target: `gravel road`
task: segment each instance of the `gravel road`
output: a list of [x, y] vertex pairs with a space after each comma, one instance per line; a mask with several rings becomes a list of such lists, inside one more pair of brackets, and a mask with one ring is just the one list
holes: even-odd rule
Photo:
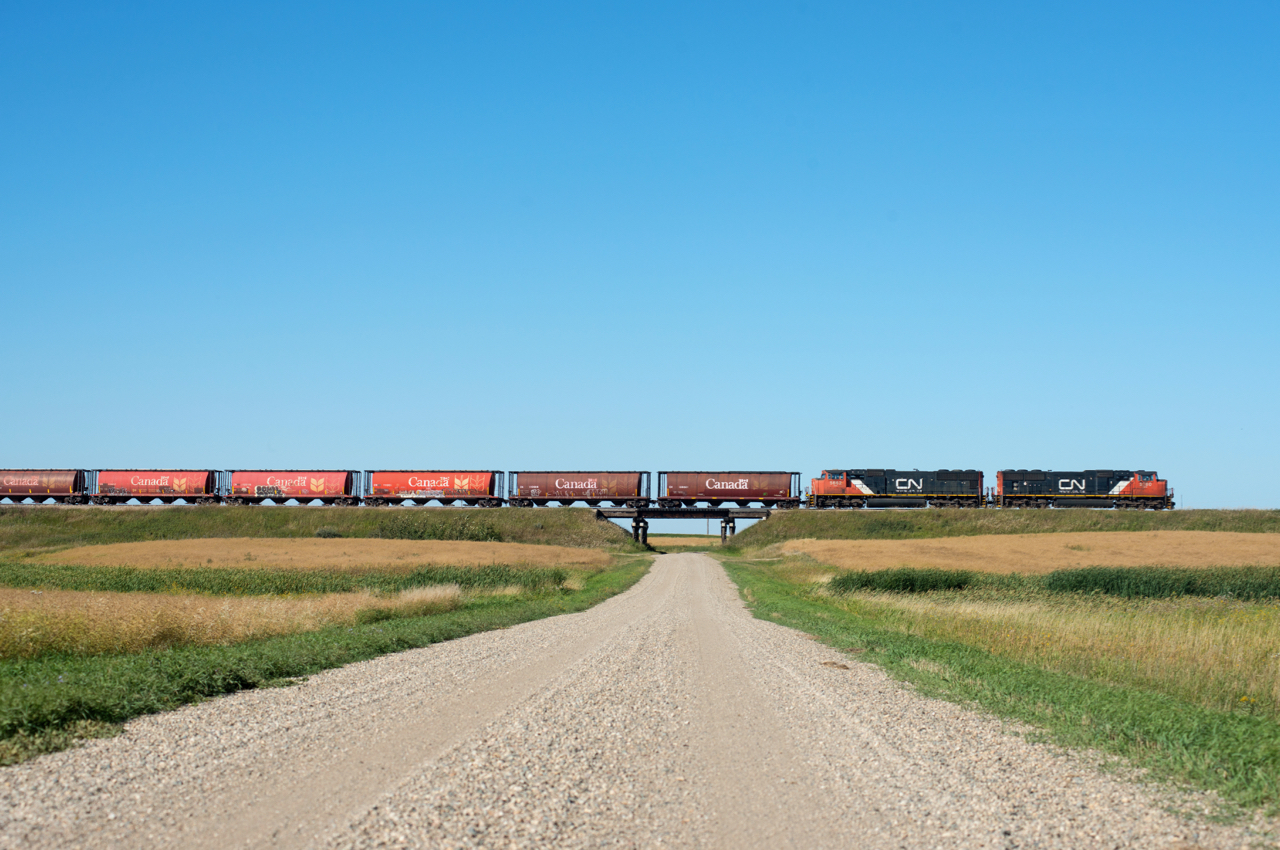
[[392, 847], [1029, 848], [1175, 848], [1256, 846], [1258, 838], [1240, 829], [1169, 815], [1152, 791], [1097, 773], [1086, 761], [1022, 739], [997, 720], [914, 694], [878, 671], [788, 629], [751, 618], [719, 564], [702, 554], [663, 555], [635, 588], [584, 613], [553, 618], [365, 662], [313, 677], [299, 686], [243, 693], [129, 723], [123, 735], [0, 770], [0, 847]]

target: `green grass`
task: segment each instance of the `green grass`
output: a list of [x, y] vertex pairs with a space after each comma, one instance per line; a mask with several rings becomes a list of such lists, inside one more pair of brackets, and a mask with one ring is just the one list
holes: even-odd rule
[[730, 540], [733, 550], [744, 550], [796, 539], [910, 539], [1001, 534], [1065, 532], [1179, 530], [1280, 533], [1280, 510], [1109, 511], [1082, 509], [1045, 510], [945, 509], [923, 509], [915, 511], [840, 510], [791, 510], [774, 512], [770, 519], [749, 526]]
[[974, 574], [970, 572], [937, 569], [900, 568], [880, 571], [853, 571], [841, 573], [832, 578], [828, 586], [832, 592], [846, 593], [858, 590], [877, 590], [895, 592], [916, 593], [934, 591], [963, 589], [974, 582]]
[[728, 559], [726, 567], [756, 615], [813, 634], [836, 648], [857, 651], [859, 659], [877, 663], [893, 677], [912, 683], [921, 693], [973, 706], [1039, 727], [1050, 740], [1068, 747], [1090, 748], [1124, 757], [1156, 778], [1173, 780], [1216, 791], [1233, 804], [1275, 812], [1280, 806], [1280, 724], [1267, 717], [1209, 709], [1151, 689], [1100, 682], [1015, 661], [960, 643], [929, 639], [889, 627], [872, 611], [844, 610], [831, 598], [816, 595], [768, 567]]
[[487, 541], [501, 541], [502, 533], [496, 524], [483, 515], [457, 511], [445, 512], [423, 512], [401, 511], [382, 518], [377, 527], [377, 537], [389, 539]]
[[482, 598], [459, 610], [417, 618], [385, 621], [347, 628], [336, 628], [226, 646], [181, 648], [124, 655], [84, 657], [59, 656], [0, 662], [0, 763], [11, 763], [68, 746], [78, 737], [108, 734], [126, 720], [234, 691], [275, 685], [353, 662], [549, 616], [584, 610], [631, 586], [646, 572], [649, 559], [632, 557], [615, 568], [589, 576], [580, 591], [551, 591], [529, 596]]
[[594, 510], [570, 508], [526, 509], [507, 508], [489, 509], [409, 508], [255, 507], [212, 506], [200, 507], [68, 508], [26, 506], [0, 508], [0, 553], [67, 548], [86, 545], [154, 540], [245, 537], [290, 538], [325, 536], [365, 537], [455, 534], [472, 535], [459, 537], [415, 537], [411, 539], [493, 539], [512, 542], [643, 551], [618, 524], [596, 519]]
[[1184, 596], [1216, 597], [1221, 596], [1251, 600], [1280, 597], [1280, 567], [1225, 567], [1206, 569], [1151, 567], [1125, 568], [1090, 567], [1082, 569], [1058, 570], [1042, 578], [1044, 589], [1057, 592], [1098, 593], [1128, 598], [1162, 598]]
[[1241, 600], [1263, 600], [1280, 598], [1280, 567], [1248, 567], [1186, 568], [1147, 566], [1143, 567], [1093, 567], [1058, 570], [1042, 576], [980, 574], [969, 571], [908, 567], [878, 571], [848, 571], [837, 573], [826, 586], [834, 593], [848, 593], [861, 590], [918, 593], [969, 588], [1021, 589], [1027, 592], [1094, 593], [1124, 598], [1225, 597]]
[[337, 570], [306, 570], [187, 568], [138, 568], [122, 566], [68, 566], [8, 560], [0, 562], [0, 585], [4, 587], [112, 592], [197, 593], [217, 595], [256, 595], [334, 593], [368, 590], [392, 593], [415, 587], [456, 584], [465, 589], [490, 589], [513, 586], [529, 590], [559, 586], [569, 577], [569, 571], [558, 568], [527, 568], [496, 564], [480, 567], [425, 566], [411, 572], [360, 573]]

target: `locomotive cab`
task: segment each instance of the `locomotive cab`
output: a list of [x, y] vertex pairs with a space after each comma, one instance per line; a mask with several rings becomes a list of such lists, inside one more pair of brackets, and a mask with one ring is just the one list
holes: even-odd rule
[[1172, 494], [1168, 492], [1167, 480], [1159, 479], [1157, 473], [1152, 471], [1136, 471], [1132, 480], [1122, 493], [1129, 495], [1138, 499], [1147, 500], [1151, 499], [1169, 501]]

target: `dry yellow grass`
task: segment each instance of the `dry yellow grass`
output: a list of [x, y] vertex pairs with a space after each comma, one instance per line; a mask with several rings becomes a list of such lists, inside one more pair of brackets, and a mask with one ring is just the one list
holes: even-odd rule
[[1093, 566], [1170, 566], [1193, 567], [1255, 565], [1280, 565], [1280, 535], [1224, 532], [1156, 531], [999, 535], [911, 540], [795, 540], [769, 547], [785, 553], [803, 553], [820, 562], [844, 569], [875, 570], [906, 566], [963, 569], [994, 573], [1044, 574], [1054, 570]]
[[1280, 654], [1275, 637], [1280, 633], [1280, 605], [1197, 598], [1130, 601], [1095, 599], [1047, 600], [977, 600], [933, 594], [921, 595], [866, 593], [833, 600], [835, 604], [866, 613], [873, 610], [884, 625], [932, 639], [960, 642], [1027, 663], [1112, 682], [1152, 687], [1213, 708], [1258, 709], [1273, 713], [1280, 707]]
[[685, 547], [718, 546], [720, 542], [718, 537], [675, 537], [651, 536], [647, 540], [651, 546], [659, 549]]
[[235, 568], [253, 568], [397, 572], [411, 572], [425, 565], [450, 566], [482, 566], [494, 564], [518, 564], [542, 567], [581, 568], [595, 569], [609, 565], [611, 556], [602, 550], [513, 543], [458, 541], [420, 541], [368, 539], [212, 538], [170, 541], [154, 541], [87, 546], [37, 556], [34, 560], [47, 563], [95, 566]]
[[46, 653], [94, 654], [138, 651], [182, 645], [227, 644], [245, 640], [313, 630], [332, 625], [348, 625], [357, 622], [361, 611], [392, 611], [405, 616], [417, 616], [454, 609], [462, 598], [456, 586], [411, 588], [396, 595], [383, 596], [362, 592], [296, 597], [263, 596], [241, 597], [214, 597], [199, 595], [65, 591], [34, 591], [0, 587], [0, 658], [34, 657]]

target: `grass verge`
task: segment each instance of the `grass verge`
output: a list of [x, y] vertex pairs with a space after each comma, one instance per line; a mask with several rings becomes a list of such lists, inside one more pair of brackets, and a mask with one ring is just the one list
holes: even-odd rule
[[824, 597], [790, 580], [783, 569], [759, 563], [728, 559], [724, 564], [756, 616], [805, 631], [838, 648], [858, 653], [857, 658], [878, 664], [892, 676], [912, 684], [923, 694], [970, 705], [1041, 728], [1049, 739], [1064, 746], [1090, 748], [1124, 757], [1156, 778], [1178, 781], [1218, 792], [1225, 800], [1243, 807], [1275, 813], [1280, 806], [1280, 724], [1270, 717], [1212, 709], [1147, 688], [1105, 682], [1016, 660], [959, 641], [932, 637], [899, 628], [873, 607], [842, 608], [834, 597]]
[[631, 558], [612, 569], [586, 577], [580, 590], [548, 592], [533, 596], [483, 597], [458, 610], [424, 617], [334, 628], [226, 646], [190, 647], [125, 655], [86, 657], [56, 657], [0, 662], [0, 763], [8, 764], [68, 746], [80, 733], [107, 734], [120, 723], [144, 714], [173, 709], [187, 703], [245, 689], [267, 686], [357, 661], [545, 617], [584, 610], [632, 586], [647, 570], [649, 558]]

